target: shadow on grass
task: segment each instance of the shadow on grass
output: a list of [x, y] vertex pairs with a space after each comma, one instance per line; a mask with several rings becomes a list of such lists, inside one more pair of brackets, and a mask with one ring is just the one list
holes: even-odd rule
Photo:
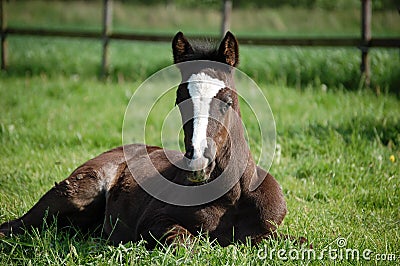
[[[262, 58], [245, 56], [244, 63], [238, 67], [258, 83], [282, 84], [290, 87], [301, 88], [314, 87], [318, 89], [325, 87], [333, 90], [337, 89], [354, 90], [365, 88], [365, 82], [359, 71], [358, 63], [355, 59], [347, 60], [345, 54], [331, 56], [329, 60], [319, 54], [315, 56], [311, 51], [304, 55], [291, 51], [285, 51], [284, 56], [280, 61], [269, 62], [266, 57], [264, 63]], [[103, 79], [100, 64], [97, 60], [85, 60], [77, 58], [73, 60], [67, 60], [60, 62], [58, 58], [54, 58], [50, 56], [40, 57], [27, 61], [18, 60], [10, 63], [6, 71], [2, 72], [1, 77], [23, 77], [46, 76], [51, 77], [62, 76], [76, 76], [84, 78], [96, 78]], [[156, 72], [172, 64], [172, 60], [163, 58], [152, 57], [147, 59], [136, 55], [130, 60], [113, 60], [109, 65], [107, 80], [114, 82], [129, 82], [146, 79]], [[377, 93], [391, 93], [400, 97], [400, 68], [394, 63], [389, 64], [384, 71], [377, 67], [375, 62], [371, 77], [370, 88]], [[310, 62], [313, 56], [318, 58]], [[380, 66], [386, 62], [380, 62]]]
[[[66, 66], [62, 64], [58, 64], [53, 62], [44, 62], [33, 64], [14, 63], [8, 66], [6, 70], [1, 71], [0, 77], [5, 78], [9, 77], [10, 78], [51, 77], [65, 76], [73, 78], [75, 77], [91, 79], [96, 78], [103, 81], [102, 70], [99, 64], [92, 63], [88, 63], [84, 66]], [[127, 63], [115, 65], [113, 64], [108, 67], [106, 80], [114, 82], [133, 82], [138, 80], [143, 81], [158, 71], [170, 65], [170, 62], [164, 60], [155, 65], [147, 64], [146, 62], [136, 63]]]

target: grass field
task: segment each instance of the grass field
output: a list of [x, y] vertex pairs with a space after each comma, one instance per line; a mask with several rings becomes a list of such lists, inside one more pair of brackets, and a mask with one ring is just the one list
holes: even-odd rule
[[[383, 92], [378, 96], [369, 91], [361, 90], [348, 91], [340, 88], [324, 90], [317, 86], [288, 87], [279, 80], [275, 82], [259, 82], [270, 103], [277, 124], [277, 141], [283, 151], [279, 163], [273, 163], [271, 171], [282, 185], [288, 204], [289, 212], [280, 231], [305, 236], [313, 242], [316, 252], [334, 245], [338, 236], [347, 239], [347, 248], [363, 250], [369, 249], [376, 253], [392, 253], [399, 256], [399, 211], [400, 109], [399, 100], [395, 95]], [[17, 217], [27, 211], [54, 182], [62, 179], [81, 163], [106, 150], [121, 144], [121, 130], [124, 111], [131, 95], [143, 79], [169, 62], [169, 45], [126, 43], [113, 46], [114, 73], [108, 81], [102, 82], [95, 77], [99, 50], [98, 43], [60, 40], [44, 45], [35, 45], [36, 39], [17, 39], [10, 41], [12, 49], [10, 70], [1, 74], [0, 87], [2, 96], [0, 100], [1, 128], [0, 221]], [[167, 247], [149, 253], [140, 245], [110, 247], [102, 240], [72, 233], [58, 232], [53, 226], [41, 233], [35, 233], [1, 240], [0, 264], [109, 264], [131, 264], [135, 263], [170, 264], [180, 263], [201, 265], [206, 263], [243, 265], [280, 263], [279, 258], [264, 260], [257, 257], [259, 249], [240, 244], [223, 249], [203, 239], [200, 243], [174, 253]], [[244, 62], [259, 50], [245, 47], [241, 52]], [[266, 244], [267, 250], [289, 247], [283, 242]], [[83, 49], [87, 51], [74, 60], [72, 54]], [[334, 263], [327, 257], [323, 263]], [[159, 144], [156, 135], [153, 143]], [[244, 70], [252, 67], [245, 64]], [[349, 264], [358, 263], [354, 259]]]
[[[240, 69], [255, 79], [267, 98], [274, 114], [277, 130], [277, 141], [281, 149], [280, 158], [275, 160], [270, 171], [277, 179], [283, 188], [289, 211], [279, 232], [308, 237], [313, 244], [316, 257], [310, 260], [301, 259], [301, 249], [283, 241], [266, 241], [256, 248], [240, 243], [223, 248], [203, 237], [192, 245], [174, 251], [169, 247], [160, 247], [153, 251], [147, 251], [141, 243], [111, 247], [102, 239], [75, 232], [58, 231], [54, 225], [48, 225], [43, 232], [35, 232], [0, 240], [0, 265], [176, 265], [279, 265], [284, 264], [343, 265], [397, 265], [400, 260], [400, 100], [397, 94], [388, 91], [398, 92], [400, 71], [398, 50], [373, 50], [371, 56], [373, 72], [373, 90], [364, 89], [358, 73], [359, 53], [351, 49], [327, 49], [267, 48], [242, 46]], [[99, 42], [61, 39], [9, 37], [9, 70], [0, 74], [0, 222], [15, 218], [26, 212], [54, 183], [63, 179], [80, 164], [102, 152], [121, 144], [122, 122], [126, 106], [135, 89], [152, 73], [171, 63], [170, 45], [129, 42], [112, 42], [111, 47], [111, 73], [107, 80], [98, 80], [101, 47]], [[359, 251], [359, 259], [346, 254], [346, 250]], [[159, 144], [158, 135], [147, 138], [153, 144]], [[370, 261], [362, 257], [363, 252], [371, 250]], [[397, 261], [390, 261], [386, 254], [394, 254]], [[338, 253], [327, 254], [335, 248]], [[287, 253], [278, 255], [280, 249]]]

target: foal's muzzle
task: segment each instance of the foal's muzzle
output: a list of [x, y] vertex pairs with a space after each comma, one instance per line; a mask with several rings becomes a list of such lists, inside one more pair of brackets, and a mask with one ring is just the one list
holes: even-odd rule
[[189, 179], [190, 181], [195, 182], [202, 182], [206, 181], [209, 177], [215, 166], [215, 161], [216, 147], [213, 140], [209, 139], [211, 140], [207, 140], [207, 145], [204, 149], [204, 151], [200, 151], [195, 149], [195, 147], [191, 146], [186, 150], [185, 156], [188, 160], [187, 161], [187, 169], [192, 172], [192, 174]]

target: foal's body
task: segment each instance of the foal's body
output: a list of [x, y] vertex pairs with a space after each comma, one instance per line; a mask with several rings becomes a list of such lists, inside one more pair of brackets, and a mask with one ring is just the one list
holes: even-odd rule
[[[262, 184], [253, 192], [248, 192], [242, 179], [226, 194], [217, 200], [204, 205], [192, 207], [181, 207], [165, 203], [154, 198], [143, 190], [136, 182], [127, 166], [122, 146], [95, 157], [76, 169], [68, 178], [51, 188], [31, 210], [20, 218], [2, 225], [0, 231], [6, 234], [10, 233], [12, 228], [13, 233], [20, 233], [29, 226], [40, 227], [45, 217], [50, 219], [56, 214], [59, 226], [71, 224], [79, 228], [91, 228], [100, 226], [104, 223], [104, 232], [113, 243], [132, 241], [146, 240], [150, 248], [154, 246], [156, 239], [164, 238], [172, 241], [175, 237], [195, 235], [199, 232], [208, 232], [211, 239], [215, 239], [224, 246], [236, 241], [246, 241], [246, 237], [250, 237], [252, 243], [256, 243], [273, 233], [276, 225], [280, 224], [286, 213], [286, 205], [280, 187], [273, 177], [258, 167], [258, 175], [266, 175]], [[182, 170], [171, 164], [164, 154], [164, 150], [158, 147], [146, 146], [150, 159], [158, 161], [157, 167], [160, 172], [168, 171], [171, 178], [178, 183], [182, 180]], [[140, 164], [141, 157], [146, 156], [143, 152], [143, 144], [133, 144], [128, 147], [130, 151], [139, 150], [128, 160], [135, 160]]]
[[[57, 218], [59, 226], [71, 224], [79, 228], [101, 227], [105, 235], [114, 243], [145, 240], [149, 248], [154, 247], [158, 239], [169, 243], [204, 232], [224, 246], [236, 241], [245, 242], [248, 237], [255, 243], [266, 237], [275, 236], [276, 226], [281, 223], [286, 213], [286, 205], [280, 186], [270, 174], [255, 165], [245, 140], [241, 123], [237, 121], [233, 123], [226, 122], [226, 126], [238, 136], [234, 145], [241, 147], [245, 163], [238, 180], [229, 191], [217, 199], [207, 203], [195, 206], [179, 206], [170, 204], [155, 198], [142, 189], [132, 174], [140, 174], [141, 180], [150, 180], [154, 178], [150, 171], [146, 171], [149, 162], [153, 162], [159, 173], [172, 182], [188, 186], [199, 185], [191, 177], [203, 177], [205, 183], [227, 168], [226, 156], [232, 140], [217, 142], [215, 158], [207, 160], [203, 158], [207, 163], [200, 172], [195, 169], [191, 172], [177, 167], [166, 157], [165, 152], [182, 158], [182, 153], [175, 151], [167, 151], [161, 148], [139, 144], [133, 144], [108, 151], [90, 160], [75, 170], [67, 179], [57, 184], [40, 199], [38, 203], [21, 218], [0, 225], [0, 234], [21, 233], [25, 228], [40, 227], [45, 219]], [[236, 39], [228, 32], [216, 55], [227, 65], [236, 66], [238, 54]], [[178, 32], [173, 42], [175, 64], [186, 60], [188, 54], [194, 51], [182, 34]], [[197, 148], [193, 146], [196, 141], [193, 136], [193, 121], [184, 126], [185, 135], [186, 157], [195, 160]], [[212, 132], [220, 132], [219, 138], [224, 135], [223, 128], [210, 122], [207, 137], [213, 138]], [[260, 186], [250, 192], [250, 181], [256, 176], [263, 180]], [[229, 94], [233, 101], [227, 104], [239, 113], [237, 96]], [[240, 162], [241, 158], [233, 158], [232, 163]], [[233, 120], [227, 114], [223, 121]], [[127, 157], [124, 156], [124, 149], [129, 150]], [[185, 85], [178, 90], [187, 90]], [[221, 91], [215, 97], [220, 97]], [[132, 167], [138, 170], [132, 172]]]

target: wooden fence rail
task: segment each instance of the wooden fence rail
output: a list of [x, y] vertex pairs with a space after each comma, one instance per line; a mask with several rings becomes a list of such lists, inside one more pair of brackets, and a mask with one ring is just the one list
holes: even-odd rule
[[[89, 38], [101, 40], [103, 45], [102, 56], [102, 75], [106, 75], [108, 64], [108, 48], [110, 40], [128, 40], [158, 42], [170, 42], [172, 37], [168, 35], [152, 34], [113, 33], [111, 29], [112, 13], [112, 0], [103, 0], [103, 26], [101, 32], [89, 31], [80, 31], [54, 30], [39, 28], [33, 28], [27, 29], [21, 28], [7, 27], [3, 3], [4, 0], [0, 0], [1, 60], [1, 69], [6, 69], [7, 63], [7, 46], [6, 39], [8, 35], [21, 35], [59, 37], [82, 38]], [[370, 71], [368, 59], [368, 53], [369, 49], [374, 47], [393, 48], [400, 48], [400, 38], [371, 38], [371, 0], [361, 0], [362, 4], [361, 13], [361, 38], [328, 38], [322, 37], [318, 38], [276, 38], [239, 37], [240, 44], [274, 46], [312, 46], [335, 47], [358, 47], [361, 51], [361, 59], [360, 70], [365, 76], [365, 80], [368, 87], [369, 83]], [[230, 15], [232, 8], [231, 0], [223, 0], [221, 34], [224, 34], [229, 28]], [[219, 39], [221, 36], [214, 36], [214, 39]], [[193, 35], [190, 37], [202, 37]]]
[[[400, 38], [373, 38], [366, 42], [365, 42], [359, 38], [343, 38], [339, 37], [335, 38], [330, 37], [310, 38], [296, 38], [290, 37], [286, 38], [264, 37], [239, 37], [239, 44], [267, 46], [310, 46], [333, 47], [356, 47], [360, 48], [363, 46], [370, 48], [400, 48]], [[76, 38], [88, 38], [101, 40], [103, 37], [103, 33], [94, 31], [80, 31], [58, 30], [54, 30], [38, 28], [34, 28], [26, 29], [9, 27], [4, 32], [5, 35], [36, 36], [61, 37]], [[122, 33], [110, 33], [106, 37], [111, 40], [131, 40], [138, 41], [161, 42], [169, 42], [173, 39], [171, 35]], [[199, 36], [187, 34], [187, 36], [194, 38], [200, 38], [205, 36]], [[209, 38], [212, 40], [218, 40], [220, 36], [216, 36]]]

